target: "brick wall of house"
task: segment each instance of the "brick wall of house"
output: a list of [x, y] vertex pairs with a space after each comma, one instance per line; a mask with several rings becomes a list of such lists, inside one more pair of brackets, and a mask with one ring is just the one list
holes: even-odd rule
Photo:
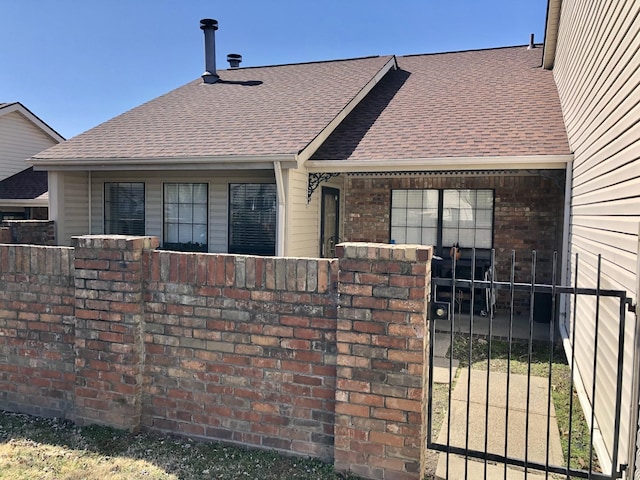
[[73, 408], [73, 390], [75, 383], [74, 318], [74, 280], [73, 249], [18, 245], [0, 245], [0, 406], [4, 409], [49, 417], [64, 416]]
[[157, 251], [157, 237], [86, 236], [74, 238], [74, 248], [0, 245], [0, 409], [73, 419], [80, 425], [96, 423], [131, 430], [146, 429], [269, 449], [333, 461], [339, 470], [351, 470], [373, 479], [419, 479], [422, 447], [426, 304], [431, 253], [430, 247], [345, 244], [338, 259], [277, 258]]
[[0, 234], [0, 243], [7, 243], [33, 245], [55, 245], [55, 222], [46, 220], [4, 220], [1, 225], [3, 230]]
[[[351, 242], [390, 242], [391, 190], [396, 189], [494, 189], [494, 247], [496, 251], [496, 264], [495, 273], [497, 281], [509, 281], [511, 251], [515, 250], [516, 260], [515, 273], [516, 281], [531, 282], [532, 249], [537, 251], [536, 283], [550, 283], [552, 279], [552, 260], [554, 251], [561, 251], [564, 199], [564, 170], [546, 170], [534, 172], [491, 174], [478, 173], [457, 175], [427, 174], [409, 174], [389, 177], [375, 174], [347, 176], [345, 191], [344, 240]], [[516, 309], [527, 306], [528, 298], [523, 298], [516, 302]]]

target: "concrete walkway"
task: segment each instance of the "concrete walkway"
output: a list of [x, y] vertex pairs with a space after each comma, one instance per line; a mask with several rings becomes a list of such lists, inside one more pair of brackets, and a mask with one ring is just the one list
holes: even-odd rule
[[[528, 446], [527, 456], [529, 461], [546, 464], [548, 379], [540, 377], [531, 377], [529, 410], [527, 414], [527, 375], [510, 374], [508, 428], [506, 427], [507, 395], [507, 374], [495, 372], [490, 372], [489, 393], [487, 398], [487, 371], [471, 370], [470, 390], [468, 387], [469, 369], [462, 369], [451, 397], [451, 425], [449, 441], [447, 443], [447, 417], [438, 435], [438, 443], [464, 448], [467, 429], [469, 449], [485, 451], [485, 432], [489, 432], [486, 452], [505, 455], [505, 436], [507, 435], [507, 456], [525, 460], [525, 446]], [[455, 480], [464, 478], [464, 458], [449, 454], [448, 478], [446, 474], [447, 469], [446, 454], [440, 454], [435, 478]], [[564, 465], [554, 406], [550, 402], [550, 416], [549, 465]], [[484, 479], [484, 462], [470, 459], [468, 463], [468, 479]], [[488, 479], [504, 479], [504, 465], [488, 465]], [[523, 470], [516, 467], [508, 467], [508, 480], [524, 478]], [[544, 475], [532, 470], [526, 475], [529, 480], [544, 479]], [[485, 426], [488, 398], [488, 427]], [[529, 421], [527, 440], [526, 433], [526, 417]], [[469, 402], [469, 418], [467, 423], [467, 402]]]
[[433, 382], [435, 383], [448, 384], [450, 379], [450, 365], [451, 367], [451, 378], [455, 379], [456, 373], [460, 362], [456, 359], [447, 358], [450, 346], [450, 333], [436, 332], [433, 344]]

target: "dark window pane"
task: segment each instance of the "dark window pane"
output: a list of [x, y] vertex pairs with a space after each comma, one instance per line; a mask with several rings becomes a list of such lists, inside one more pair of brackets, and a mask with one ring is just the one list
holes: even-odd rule
[[229, 227], [229, 253], [242, 254], [275, 255], [276, 223], [276, 184], [230, 184]]
[[105, 220], [104, 230], [106, 234], [141, 235], [145, 235], [145, 200], [144, 183], [136, 183], [113, 182], [109, 183], [105, 183]]

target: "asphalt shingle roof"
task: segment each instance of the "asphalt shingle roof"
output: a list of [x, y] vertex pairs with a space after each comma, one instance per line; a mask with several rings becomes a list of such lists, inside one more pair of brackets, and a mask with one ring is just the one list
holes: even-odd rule
[[114, 118], [63, 143], [38, 154], [33, 158], [43, 160], [65, 159], [153, 158], [182, 158], [220, 156], [242, 156], [288, 154], [296, 154], [319, 134], [393, 57], [379, 57], [218, 71], [221, 81], [214, 84], [204, 84], [200, 78]]
[[0, 181], [0, 199], [34, 199], [39, 197], [48, 191], [48, 175], [46, 171], [35, 171], [32, 166], [10, 177]]
[[510, 47], [496, 49], [397, 57], [399, 70], [389, 72], [312, 156], [313, 160], [370, 160], [426, 158], [546, 155], [561, 155], [570, 153], [558, 95], [552, 72], [541, 68], [542, 48]]
[[[312, 156], [312, 160], [370, 160], [502, 156], [561, 155], [570, 153], [558, 95], [552, 72], [541, 68], [542, 48], [528, 49], [524, 46], [459, 52], [397, 57], [398, 70], [391, 70], [358, 105]], [[199, 79], [120, 115], [80, 135], [34, 156], [44, 164], [50, 160], [182, 158], [230, 156], [293, 155], [305, 148], [392, 58], [388, 56], [219, 71], [221, 82], [206, 85]]]

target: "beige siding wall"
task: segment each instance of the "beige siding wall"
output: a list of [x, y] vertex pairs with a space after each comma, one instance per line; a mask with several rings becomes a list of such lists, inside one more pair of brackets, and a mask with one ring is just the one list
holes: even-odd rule
[[56, 238], [58, 245], [70, 246], [72, 236], [89, 234], [89, 177], [87, 172], [49, 172], [49, 197], [50, 201], [49, 218], [55, 221], [56, 227]]
[[[623, 289], [636, 299], [637, 232], [640, 221], [640, 54], [640, 2], [629, 0], [621, 1], [565, 0], [562, 5], [554, 70], [571, 148], [574, 152], [571, 233], [571, 252], [580, 256], [579, 286], [594, 286], [596, 275], [597, 255], [602, 254], [602, 288]], [[596, 415], [607, 445], [611, 450], [618, 334], [618, 307], [611, 301], [600, 305], [600, 323], [598, 337]], [[588, 299], [580, 299], [577, 308], [579, 326], [576, 330], [576, 355], [586, 389], [591, 392], [593, 367], [595, 328], [594, 323], [595, 303]], [[625, 444], [630, 427], [629, 422], [633, 352], [633, 331], [635, 316], [628, 314], [625, 340], [622, 439]], [[618, 463], [627, 463], [623, 456]]]
[[209, 242], [209, 251], [213, 253], [226, 253], [228, 248], [228, 183], [275, 183], [274, 171], [240, 171], [232, 172], [226, 171], [182, 172], [178, 171], [170, 173], [151, 171], [149, 172], [93, 172], [91, 184], [92, 224], [91, 234], [97, 234], [104, 233], [104, 182], [145, 182], [145, 188], [146, 234], [159, 237], [162, 245], [163, 239], [163, 182], [207, 183], [209, 190], [209, 224], [208, 228]]
[[320, 213], [319, 191], [315, 193], [307, 204], [308, 178], [306, 168], [295, 169], [288, 170], [286, 175], [287, 195], [287, 209], [288, 217], [286, 221], [287, 227], [285, 254], [289, 256], [300, 257], [319, 257], [319, 229]]
[[[343, 176], [333, 178], [320, 184], [307, 202], [308, 182], [308, 175], [305, 168], [294, 170], [289, 170], [287, 175], [288, 207], [289, 216], [287, 220], [287, 256], [308, 257], [320, 257], [321, 205], [321, 199], [322, 187], [330, 187], [342, 191], [344, 183]], [[342, 195], [340, 201], [340, 229], [342, 230], [344, 209]]]
[[0, 117], [0, 181], [13, 175], [29, 167], [26, 160], [32, 156], [58, 143], [18, 112], [12, 112]]

